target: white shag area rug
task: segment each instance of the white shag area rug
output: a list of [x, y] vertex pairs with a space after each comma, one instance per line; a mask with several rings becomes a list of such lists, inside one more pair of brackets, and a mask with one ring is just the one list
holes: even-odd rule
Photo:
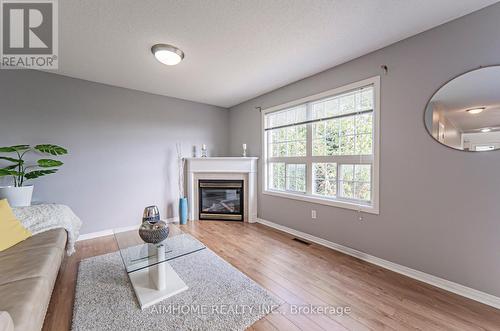
[[244, 330], [258, 320], [279, 307], [282, 302], [256, 283], [207, 248], [201, 251], [181, 257], [169, 262], [183, 280], [188, 285], [189, 289], [144, 310], [140, 308], [118, 252], [95, 257], [81, 261], [78, 274], [73, 315], [72, 330]]

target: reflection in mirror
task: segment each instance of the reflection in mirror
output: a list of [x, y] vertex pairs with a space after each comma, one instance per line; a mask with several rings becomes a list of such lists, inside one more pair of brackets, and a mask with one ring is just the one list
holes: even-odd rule
[[488, 151], [500, 149], [500, 66], [490, 66], [468, 72], [450, 81], [437, 91], [428, 103], [425, 112], [425, 124], [428, 131], [434, 139], [447, 146], [464, 151]]

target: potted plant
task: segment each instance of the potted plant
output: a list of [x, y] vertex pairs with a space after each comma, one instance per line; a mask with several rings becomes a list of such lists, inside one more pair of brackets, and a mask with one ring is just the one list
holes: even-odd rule
[[33, 190], [33, 185], [26, 185], [26, 181], [31, 180], [47, 175], [55, 173], [64, 162], [50, 158], [39, 158], [32, 162], [29, 162], [25, 159], [28, 153], [34, 153], [39, 155], [52, 156], [67, 155], [67, 150], [60, 146], [49, 144], [41, 144], [33, 147], [29, 145], [18, 145], [6, 147], [0, 147], [0, 160], [3, 164], [0, 168], [0, 177], [11, 177], [13, 186], [0, 186], [0, 199], [7, 199], [11, 206], [30, 206]]

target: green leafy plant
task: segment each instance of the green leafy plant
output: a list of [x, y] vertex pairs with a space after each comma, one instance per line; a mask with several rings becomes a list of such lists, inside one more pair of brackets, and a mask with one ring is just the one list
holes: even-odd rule
[[[0, 160], [9, 162], [10, 164], [0, 169], [0, 177], [12, 176], [15, 187], [21, 187], [26, 180], [34, 179], [57, 172], [57, 168], [63, 165], [63, 162], [50, 158], [41, 158], [32, 163], [25, 162], [25, 157], [29, 152], [49, 156], [58, 156], [67, 154], [69, 152], [64, 148], [56, 145], [48, 144], [41, 144], [33, 147], [29, 145], [18, 145], [6, 147], [0, 147]], [[6, 156], [1, 156], [1, 154], [8, 155]]]

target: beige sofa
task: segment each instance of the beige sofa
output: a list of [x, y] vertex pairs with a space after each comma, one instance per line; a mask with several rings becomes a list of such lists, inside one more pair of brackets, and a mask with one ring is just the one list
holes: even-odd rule
[[21, 331], [41, 330], [56, 278], [62, 261], [65, 255], [65, 248], [67, 237], [65, 229], [56, 229], [38, 234], [0, 253], [0, 331], [13, 329], [10, 325], [13, 320], [14, 330]]

